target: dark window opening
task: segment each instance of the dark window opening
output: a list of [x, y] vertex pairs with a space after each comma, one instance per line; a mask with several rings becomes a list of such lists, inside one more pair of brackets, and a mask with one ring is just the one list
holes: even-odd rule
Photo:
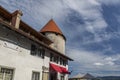
[[43, 48], [41, 52], [42, 56], [40, 57], [44, 58], [45, 54], [45, 50]]
[[32, 44], [31, 47], [31, 55], [36, 55], [36, 46]]
[[53, 61], [54, 59], [54, 57], [52, 53], [50, 53], [50, 61]]
[[44, 58], [45, 54], [45, 50], [44, 49], [40, 49], [39, 47], [37, 54], [38, 56]]
[[60, 61], [60, 65], [66, 66], [68, 63], [68, 61], [63, 58], [58, 56], [51, 53], [50, 54], [50, 61], [54, 62], [58, 64]]
[[45, 49], [41, 48], [37, 48], [36, 46], [32, 44], [31, 47], [31, 55], [37, 56], [43, 58], [44, 58], [45, 54]]

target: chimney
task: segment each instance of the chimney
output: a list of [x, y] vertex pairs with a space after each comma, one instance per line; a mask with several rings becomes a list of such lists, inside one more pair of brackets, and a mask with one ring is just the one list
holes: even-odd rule
[[12, 25], [16, 28], [19, 29], [20, 19], [23, 14], [22, 15], [22, 11], [18, 10], [16, 10], [16, 11], [12, 13], [12, 17], [11, 24]]

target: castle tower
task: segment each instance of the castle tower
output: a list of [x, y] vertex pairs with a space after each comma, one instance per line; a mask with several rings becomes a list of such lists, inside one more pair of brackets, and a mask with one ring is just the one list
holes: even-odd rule
[[65, 54], [65, 43], [66, 39], [62, 32], [56, 24], [52, 18], [51, 20], [39, 31], [51, 40], [54, 42], [49, 46], [60, 52], [64, 54]]

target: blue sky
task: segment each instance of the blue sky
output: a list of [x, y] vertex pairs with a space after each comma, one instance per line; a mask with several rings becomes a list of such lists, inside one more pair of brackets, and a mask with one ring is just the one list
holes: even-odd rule
[[73, 62], [69, 62], [69, 69], [73, 71], [71, 75], [72, 76], [78, 73], [90, 73], [97, 76], [109, 75], [113, 75], [116, 76], [120, 75], [120, 51], [119, 46], [120, 48], [120, 26], [119, 28], [120, 22], [120, 0], [28, 0], [0, 0], [0, 5], [7, 9], [8, 11], [13, 12], [18, 9], [22, 10], [23, 12], [22, 20], [24, 21], [35, 29], [39, 31], [51, 18], [53, 18], [60, 28], [66, 37], [67, 38], [66, 47], [66, 54], [72, 58], [75, 60]]

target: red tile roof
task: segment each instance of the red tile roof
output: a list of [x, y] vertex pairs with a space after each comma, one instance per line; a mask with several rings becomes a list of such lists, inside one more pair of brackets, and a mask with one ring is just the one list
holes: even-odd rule
[[52, 19], [39, 31], [42, 33], [47, 32], [51, 32], [58, 33], [62, 35], [64, 34], [62, 32], [56, 24], [54, 20]]

